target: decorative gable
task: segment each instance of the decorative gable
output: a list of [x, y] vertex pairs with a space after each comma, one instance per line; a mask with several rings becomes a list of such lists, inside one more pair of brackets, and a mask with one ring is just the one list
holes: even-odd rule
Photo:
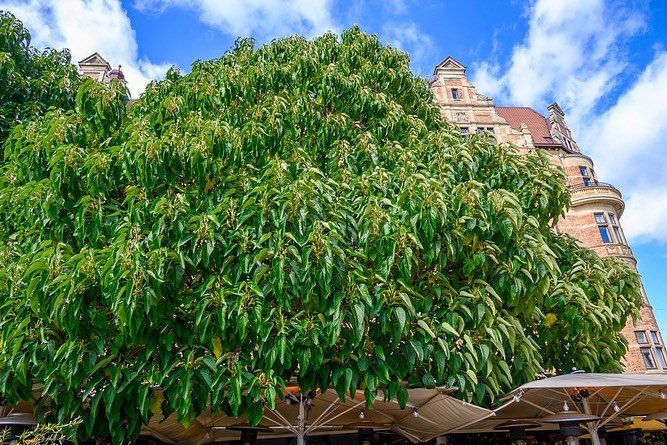
[[440, 71], [444, 71], [457, 72], [465, 73], [466, 67], [451, 57], [449, 56], [444, 59], [441, 63], [436, 66], [434, 70], [434, 74], [436, 74]]
[[91, 55], [78, 62], [80, 67], [87, 66], [98, 66], [105, 67], [107, 71], [112, 69], [109, 63], [98, 53], [96, 52]]

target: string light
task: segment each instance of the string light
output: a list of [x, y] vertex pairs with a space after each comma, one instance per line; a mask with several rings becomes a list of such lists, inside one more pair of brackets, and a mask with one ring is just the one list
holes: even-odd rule
[[515, 393], [513, 396], [513, 401], [517, 403], [521, 401], [521, 397], [520, 395]]
[[659, 394], [660, 398], [664, 400], [667, 399], [667, 394], [663, 393], [661, 389], [659, 392]]
[[412, 415], [414, 416], [412, 417], [418, 418], [419, 416], [418, 410], [416, 409], [414, 409]]
[[567, 403], [567, 401], [564, 401], [563, 407], [563, 411], [569, 411], [569, 407]]
[[619, 411], [620, 413], [621, 409], [618, 405], [616, 401], [615, 401], [613, 405], [613, 407], [614, 411], [618, 413]]
[[359, 413], [359, 418], [360, 420], [364, 420], [365, 418], [365, 414], [363, 410]]

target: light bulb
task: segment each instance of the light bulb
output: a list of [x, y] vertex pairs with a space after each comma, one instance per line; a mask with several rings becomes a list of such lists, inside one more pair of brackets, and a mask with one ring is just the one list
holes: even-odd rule
[[365, 414], [363, 410], [359, 413], [359, 418], [360, 420], [364, 420], [365, 418]]
[[521, 401], [521, 397], [520, 395], [515, 393], [513, 396], [513, 401], [517, 403]]
[[667, 399], [667, 394], [663, 393], [660, 389], [659, 394], [660, 398], [664, 400]]
[[569, 407], [567, 403], [567, 401], [564, 401], [563, 407], [563, 411], [569, 411]]
[[416, 408], [415, 410], [414, 408], [413, 413], [413, 417], [418, 418], [419, 416], [419, 414]]
[[618, 406], [617, 402], [614, 402], [614, 403], [613, 407], [614, 411], [618, 413], [622, 409]]

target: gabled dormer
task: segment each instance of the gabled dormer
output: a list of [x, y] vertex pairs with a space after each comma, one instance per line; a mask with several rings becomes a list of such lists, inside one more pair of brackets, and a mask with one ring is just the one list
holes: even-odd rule
[[98, 53], [96, 52], [91, 55], [78, 62], [79, 69], [82, 74], [97, 80], [100, 81], [105, 81], [106, 76], [111, 70], [111, 65]]
[[454, 77], [464, 77], [467, 68], [453, 58], [448, 56], [439, 64], [435, 68], [433, 74], [437, 76]]

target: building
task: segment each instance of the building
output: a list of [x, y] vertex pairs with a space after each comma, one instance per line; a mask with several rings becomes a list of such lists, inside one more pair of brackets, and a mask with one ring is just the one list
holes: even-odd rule
[[79, 69], [80, 73], [88, 77], [90, 77], [101, 82], [107, 83], [114, 79], [125, 80], [125, 76], [121, 70], [121, 66], [119, 64], [118, 69], [112, 69], [111, 66], [99, 53], [95, 52], [93, 54], [78, 62]]
[[[547, 108], [548, 118], [529, 107], [495, 106], [492, 99], [480, 94], [465, 76], [466, 68], [452, 57], [448, 57], [435, 68], [431, 88], [443, 117], [456, 124], [462, 135], [486, 132], [492, 133], [500, 143], [509, 143], [525, 150], [543, 149], [553, 163], [561, 166], [566, 175], [572, 198], [572, 206], [563, 219], [558, 222], [556, 230], [574, 236], [582, 245], [592, 249], [602, 256], [615, 256], [623, 259], [635, 267], [637, 262], [625, 238], [620, 221], [624, 208], [621, 192], [612, 185], [598, 180], [592, 159], [581, 152], [566, 123], [563, 111], [556, 102]], [[625, 372], [667, 372], [667, 364], [662, 337], [649, 301], [642, 286], [643, 305], [640, 318], [634, 326], [631, 318], [622, 332], [628, 342], [629, 349], [624, 361]]]

